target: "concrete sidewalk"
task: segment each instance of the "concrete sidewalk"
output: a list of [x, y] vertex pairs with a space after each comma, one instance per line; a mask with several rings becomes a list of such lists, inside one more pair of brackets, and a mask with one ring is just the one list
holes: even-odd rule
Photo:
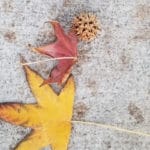
[[[97, 15], [101, 22], [102, 32], [94, 41], [88, 43], [80, 42], [79, 47], [80, 58], [78, 62], [74, 68], [73, 72], [76, 82], [76, 92], [74, 112], [73, 120], [83, 120], [103, 123], [146, 133], [150, 133], [150, 5], [148, 0], [1, 0], [0, 3], [0, 87], [0, 102], [12, 101], [27, 103], [36, 102], [31, 93], [25, 78], [25, 75], [20, 62], [19, 54], [23, 55], [27, 61], [33, 61], [45, 59], [46, 57], [34, 53], [29, 50], [28, 44], [35, 46], [44, 45], [54, 40], [54, 36], [52, 27], [44, 22], [55, 19], [59, 21], [67, 31], [70, 26], [70, 22], [75, 14], [86, 11], [93, 12]], [[74, 124], [68, 150], [150, 150], [150, 137], [138, 136], [93, 126], [78, 124]], [[22, 139], [28, 134], [30, 130], [0, 121], [0, 150], [10, 150]], [[47, 62], [30, 66], [39, 72], [43, 77], [47, 77], [50, 70], [56, 62]]]

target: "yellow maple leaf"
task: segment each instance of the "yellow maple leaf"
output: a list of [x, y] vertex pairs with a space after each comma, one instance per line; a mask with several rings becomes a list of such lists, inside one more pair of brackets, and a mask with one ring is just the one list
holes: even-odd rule
[[15, 150], [39, 150], [43, 147], [50, 145], [51, 145], [52, 149], [55, 150], [66, 150], [68, 144], [71, 131], [71, 121], [73, 108], [74, 96], [75, 87], [74, 84], [74, 80], [72, 76], [69, 78], [65, 86], [61, 91], [59, 95], [57, 95], [49, 85], [47, 85], [40, 87], [38, 86], [43, 82], [43, 78], [42, 78], [35, 72], [29, 68], [30, 67], [25, 66], [25, 69], [27, 80], [29, 84], [31, 90], [37, 101], [37, 103], [33, 104], [8, 103], [6, 103], [0, 104], [0, 118], [6, 121], [16, 125], [20, 125], [26, 127], [30, 127], [33, 129], [29, 135], [22, 141], [16, 146]]

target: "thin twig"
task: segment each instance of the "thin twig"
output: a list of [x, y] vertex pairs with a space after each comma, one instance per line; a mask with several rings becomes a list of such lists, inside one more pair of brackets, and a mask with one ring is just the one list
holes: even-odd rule
[[[46, 62], [51, 61], [59, 60], [72, 59], [77, 59], [77, 57], [58, 57], [56, 58], [51, 58], [44, 60], [35, 61], [24, 63], [20, 63], [24, 66], [25, 65], [37, 64]], [[82, 59], [82, 57], [87, 56], [89, 59], [89, 57], [94, 58], [102, 58], [98, 55], [88, 54], [84, 54], [84, 56], [77, 56]]]
[[141, 132], [139, 131], [130, 130], [119, 127], [116, 126], [103, 124], [94, 122], [80, 121], [75, 121], [73, 120], [70, 122], [74, 123], [87, 125], [96, 126], [102, 128], [111, 129], [117, 131], [124, 132], [125, 133], [137, 135], [146, 137], [150, 137], [150, 134]]
[[33, 62], [21, 63], [23, 66], [28, 65], [41, 63], [49, 61], [58, 60], [72, 59], [78, 59], [75, 57], [59, 57], [55, 58], [52, 58], [44, 60], [34, 61]]

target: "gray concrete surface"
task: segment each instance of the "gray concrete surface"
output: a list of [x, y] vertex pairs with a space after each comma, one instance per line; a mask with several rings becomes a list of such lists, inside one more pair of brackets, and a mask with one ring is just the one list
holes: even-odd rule
[[[28, 103], [35, 102], [34, 98], [30, 92], [22, 67], [19, 62], [19, 56], [20, 52], [28, 61], [33, 61], [47, 58], [31, 52], [28, 48], [28, 44], [36, 46], [45, 44], [54, 40], [53, 28], [47, 24], [43, 25], [45, 21], [56, 19], [61, 22], [66, 31], [69, 29], [70, 22], [74, 15], [84, 11], [88, 11], [96, 13], [101, 22], [102, 32], [95, 40], [89, 43], [80, 42], [79, 47], [80, 58], [78, 62], [74, 68], [73, 72], [76, 82], [76, 94], [73, 120], [81, 120], [98, 122], [117, 126], [133, 130], [136, 130], [150, 134], [150, 44], [150, 0], [59, 0], [1, 0], [0, 3], [0, 89], [0, 102], [13, 101]], [[150, 150], [150, 138], [118, 132], [111, 130], [86, 125], [74, 124], [68, 150]], [[30, 130], [0, 121], [0, 150], [11, 150]], [[47, 77], [50, 70], [56, 62], [49, 62], [30, 66], [45, 77]]]

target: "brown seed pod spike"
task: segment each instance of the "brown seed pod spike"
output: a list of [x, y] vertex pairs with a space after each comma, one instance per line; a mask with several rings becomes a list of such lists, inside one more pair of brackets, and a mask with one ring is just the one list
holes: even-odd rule
[[89, 41], [95, 38], [99, 30], [101, 30], [99, 26], [99, 23], [95, 15], [91, 13], [82, 13], [78, 16], [77, 16], [73, 19], [72, 26], [72, 32], [74, 32], [79, 39], [85, 41]]

